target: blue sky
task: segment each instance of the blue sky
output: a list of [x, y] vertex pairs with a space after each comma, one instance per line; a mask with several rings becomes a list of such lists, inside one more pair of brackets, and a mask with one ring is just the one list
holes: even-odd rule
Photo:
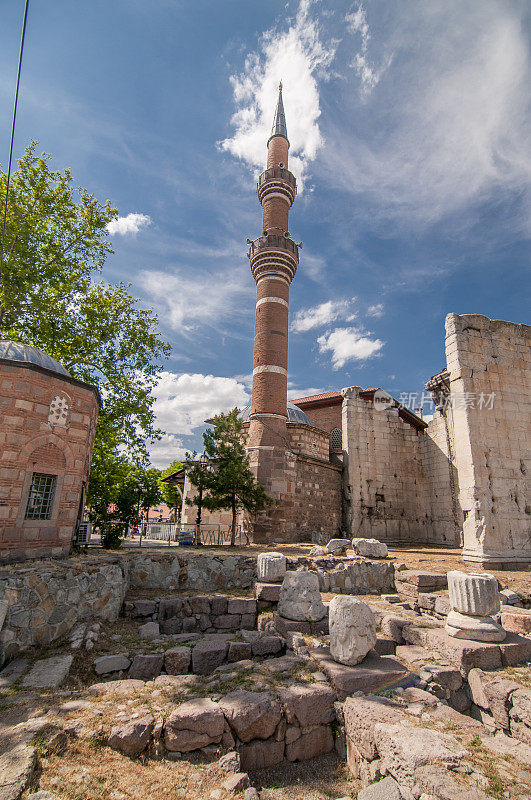
[[[366, 0], [362, 3], [324, 0], [92, 0], [88, 3], [30, 1], [15, 150], [18, 157], [32, 137], [53, 157], [54, 168], [70, 167], [78, 183], [117, 206], [120, 216], [110, 231], [115, 252], [105, 265], [104, 279], [131, 281], [133, 293], [158, 311], [161, 329], [173, 347], [157, 394], [156, 413], [167, 435], [151, 451], [159, 467], [199, 444], [204, 417], [246, 402], [250, 394], [255, 288], [248, 265], [245, 240], [261, 233], [261, 212], [254, 185], [266, 159], [265, 145], [279, 79], [283, 80], [292, 169], [299, 179], [299, 194], [290, 215], [292, 237], [304, 242], [299, 269], [292, 284], [289, 377], [291, 397], [349, 385], [382, 386], [395, 395], [422, 390], [424, 381], [444, 366], [444, 317], [450, 310], [528, 323], [531, 148], [529, 138], [530, 33], [529, 4], [523, 0]], [[23, 0], [3, 3], [0, 36], [0, 162], [6, 163]]]

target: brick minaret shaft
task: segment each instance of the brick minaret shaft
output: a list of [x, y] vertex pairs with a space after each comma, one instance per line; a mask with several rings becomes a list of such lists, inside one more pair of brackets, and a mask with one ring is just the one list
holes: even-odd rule
[[[260, 175], [258, 183], [258, 196], [263, 209], [262, 235], [251, 243], [249, 254], [251, 270], [257, 285], [252, 397], [249, 435], [247, 444], [251, 461], [257, 477], [271, 497], [279, 501], [285, 492], [285, 460], [287, 443], [287, 355], [288, 333], [289, 288], [298, 264], [298, 247], [290, 237], [288, 224], [289, 210], [296, 196], [296, 181], [294, 175], [287, 169], [289, 144], [282, 98], [282, 83], [280, 85], [272, 132], [267, 144], [268, 153], [266, 170]], [[276, 511], [262, 515], [255, 525], [255, 538], [265, 540], [272, 525], [281, 525], [279, 506]]]

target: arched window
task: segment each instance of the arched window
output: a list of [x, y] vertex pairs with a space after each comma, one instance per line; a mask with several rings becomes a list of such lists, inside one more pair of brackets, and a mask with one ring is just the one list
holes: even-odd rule
[[342, 431], [338, 428], [336, 428], [331, 431], [330, 438], [330, 451], [342, 451]]

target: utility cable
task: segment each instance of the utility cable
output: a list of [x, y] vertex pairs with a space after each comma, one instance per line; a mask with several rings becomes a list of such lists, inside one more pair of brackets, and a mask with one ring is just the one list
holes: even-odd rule
[[25, 0], [23, 22], [20, 45], [16, 86], [12, 121], [10, 145], [4, 209], [2, 229], [2, 235], [0, 247], [0, 281], [2, 274], [2, 270], [4, 259], [4, 250], [8, 203], [13, 150], [15, 127], [17, 111], [20, 81], [22, 60], [23, 54], [27, 20], [29, 0]]

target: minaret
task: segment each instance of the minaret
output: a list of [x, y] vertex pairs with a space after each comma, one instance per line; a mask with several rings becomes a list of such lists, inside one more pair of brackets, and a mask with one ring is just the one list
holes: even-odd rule
[[267, 143], [267, 168], [258, 179], [258, 197], [263, 209], [262, 235], [250, 243], [249, 255], [251, 270], [257, 286], [252, 395], [249, 434], [247, 444], [251, 465], [258, 479], [276, 503], [257, 520], [254, 527], [254, 540], [259, 541], [281, 538], [284, 518], [281, 499], [286, 495], [287, 401], [287, 363], [289, 288], [298, 264], [298, 247], [290, 237], [288, 223], [289, 210], [296, 196], [296, 179], [288, 169], [288, 156], [289, 144], [280, 83], [272, 131]]

